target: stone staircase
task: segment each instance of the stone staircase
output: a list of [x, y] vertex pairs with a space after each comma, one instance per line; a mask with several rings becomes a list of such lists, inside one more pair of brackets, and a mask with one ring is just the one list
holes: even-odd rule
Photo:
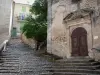
[[48, 67], [50, 72], [54, 74], [52, 75], [100, 75], [100, 68], [99, 70], [100, 66], [100, 63], [99, 62], [95, 62], [95, 61], [88, 57], [76, 57], [74, 58], [75, 57], [68, 59], [62, 59], [55, 61], [53, 66], [52, 67]]
[[98, 62], [96, 62], [92, 59], [88, 57], [74, 57], [67, 59], [57, 59], [59, 58], [46, 54], [48, 53], [44, 54], [39, 53], [41, 54], [39, 54], [32, 49], [31, 50], [28, 46], [21, 43], [16, 39], [17, 40], [13, 40], [9, 46], [7, 46], [7, 50], [2, 52], [0, 55], [0, 75], [100, 75], [100, 63]]
[[[67, 59], [52, 60], [54, 61], [48, 59], [52, 59], [52, 57], [48, 55], [44, 56], [46, 55], [40, 56], [42, 55], [38, 56], [38, 55], [31, 52], [26, 51], [28, 52], [26, 52], [24, 48], [23, 52], [24, 50], [25, 54], [24, 52], [22, 56], [20, 53], [22, 53], [18, 51], [18, 52], [16, 51], [12, 52], [12, 50], [6, 51], [7, 52], [2, 52], [2, 54], [0, 56], [0, 75], [100, 75], [100, 63], [98, 62], [96, 62], [92, 59], [88, 57], [81, 57], [75, 58], [77, 57], [73, 58], [75, 57]], [[31, 56], [32, 55], [34, 56]]]
[[87, 58], [80, 57], [76, 58], [64, 59], [54, 60], [52, 61], [48, 59], [52, 59], [52, 57], [47, 55], [41, 56], [42, 55], [38, 56], [38, 55], [31, 52], [26, 51], [24, 50], [26, 49], [22, 50], [23, 54], [17, 50], [18, 51], [11, 52], [14, 50], [5, 51], [7, 52], [2, 52], [2, 54], [0, 56], [0, 75], [100, 75], [100, 63], [98, 62], [96, 62], [90, 58], [89, 57]]

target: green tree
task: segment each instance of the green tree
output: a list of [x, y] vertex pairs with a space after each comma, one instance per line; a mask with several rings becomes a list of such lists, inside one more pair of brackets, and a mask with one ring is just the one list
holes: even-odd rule
[[[46, 41], [47, 37], [47, 0], [35, 0], [35, 1], [30, 9], [30, 10], [32, 14], [25, 19], [25, 23], [23, 27], [22, 31], [25, 35], [27, 38], [34, 38], [37, 42], [37, 48], [36, 48], [38, 51], [38, 48], [41, 42], [42, 42]], [[32, 17], [32, 15], [35, 15], [35, 17]]]
[[37, 16], [38, 17], [36, 17], [38, 21], [47, 21], [47, 0], [35, 0], [35, 1], [32, 6], [30, 10], [31, 12]]

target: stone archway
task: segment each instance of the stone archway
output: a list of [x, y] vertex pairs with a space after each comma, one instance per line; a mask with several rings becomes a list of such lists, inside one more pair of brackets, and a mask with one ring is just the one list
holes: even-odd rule
[[84, 28], [80, 27], [77, 28], [73, 31], [71, 36], [72, 44], [72, 56], [88, 56], [88, 52], [87, 39], [87, 32]]

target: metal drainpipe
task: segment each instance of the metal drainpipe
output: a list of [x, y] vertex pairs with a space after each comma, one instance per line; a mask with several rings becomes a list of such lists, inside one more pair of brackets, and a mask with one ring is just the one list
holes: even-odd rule
[[8, 40], [12, 39], [11, 38], [11, 33], [12, 27], [13, 15], [13, 0], [11, 3], [11, 8], [10, 17], [9, 30], [9, 36]]
[[[49, 28], [53, 26], [51, 25], [52, 23], [52, 0], [48, 0], [48, 9], [49, 7], [48, 12], [48, 31], [47, 32], [51, 35], [49, 36], [48, 36], [47, 40], [50, 36], [49, 44], [50, 42], [50, 46], [51, 48], [47, 49], [50, 50], [50, 54], [52, 54], [52, 33], [52, 28]], [[49, 32], [50, 30], [50, 34]], [[49, 12], [49, 10], [50, 10], [50, 11]], [[47, 43], [48, 45], [48, 42]]]

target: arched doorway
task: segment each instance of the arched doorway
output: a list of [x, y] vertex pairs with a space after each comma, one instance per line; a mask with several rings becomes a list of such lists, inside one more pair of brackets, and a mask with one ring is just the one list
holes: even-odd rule
[[72, 44], [72, 56], [88, 56], [88, 52], [87, 41], [87, 32], [84, 28], [80, 27], [78, 28], [77, 28], [73, 31], [71, 36]]

